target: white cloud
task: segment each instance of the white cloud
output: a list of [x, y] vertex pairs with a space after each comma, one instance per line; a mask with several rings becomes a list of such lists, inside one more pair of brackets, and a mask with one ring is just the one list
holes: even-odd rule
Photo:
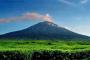
[[81, 0], [80, 3], [82, 4], [86, 4], [89, 0]]
[[65, 0], [59, 0], [59, 2], [69, 5], [75, 7], [80, 7], [80, 6], [85, 4], [89, 2], [89, 0], [78, 0], [79, 3], [69, 2], [71, 1]]
[[59, 0], [59, 1], [68, 5], [76, 7], [77, 5], [76, 4], [66, 0]]

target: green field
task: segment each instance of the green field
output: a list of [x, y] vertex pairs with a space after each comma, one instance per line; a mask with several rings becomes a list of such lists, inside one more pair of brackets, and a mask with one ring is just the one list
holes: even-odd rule
[[24, 52], [31, 51], [31, 52], [35, 50], [40, 51], [46, 50], [55, 51], [56, 50], [65, 52], [69, 52], [82, 51], [90, 50], [90, 42], [88, 41], [67, 41], [53, 40], [1, 40], [0, 43], [0, 51], [19, 51]]
[[0, 40], [0, 60], [90, 60], [90, 41], [73, 41], [57, 40], [17, 40], [13, 39], [15, 40], [11, 39], [13, 40]]

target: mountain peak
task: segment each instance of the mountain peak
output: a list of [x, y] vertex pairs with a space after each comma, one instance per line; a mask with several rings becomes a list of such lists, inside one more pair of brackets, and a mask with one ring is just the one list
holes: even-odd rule
[[52, 26], [58, 26], [58, 25], [52, 22], [46, 21], [38, 23], [41, 25], [47, 26], [45, 25]]

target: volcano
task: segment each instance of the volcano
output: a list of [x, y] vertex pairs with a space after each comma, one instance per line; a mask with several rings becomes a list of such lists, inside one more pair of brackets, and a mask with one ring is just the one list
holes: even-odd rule
[[61, 27], [56, 24], [52, 23], [54, 22], [43, 21], [45, 22], [41, 22], [39, 23], [34, 25], [22, 30], [8, 33], [1, 35], [0, 38], [12, 38], [19, 39], [17, 38], [24, 39], [88, 39], [89, 37], [76, 33], [69, 30], [65, 28]]

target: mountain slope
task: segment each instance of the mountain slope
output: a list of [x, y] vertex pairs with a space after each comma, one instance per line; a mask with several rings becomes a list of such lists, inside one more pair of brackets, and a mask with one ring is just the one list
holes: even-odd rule
[[5, 34], [0, 37], [3, 38], [19, 38], [24, 39], [22, 38], [31, 39], [78, 39], [83, 38], [87, 39], [89, 37], [75, 33], [62, 27], [60, 27], [57, 25], [51, 22], [44, 21], [46, 22], [41, 22], [37, 24], [27, 28], [23, 30], [18, 31]]

